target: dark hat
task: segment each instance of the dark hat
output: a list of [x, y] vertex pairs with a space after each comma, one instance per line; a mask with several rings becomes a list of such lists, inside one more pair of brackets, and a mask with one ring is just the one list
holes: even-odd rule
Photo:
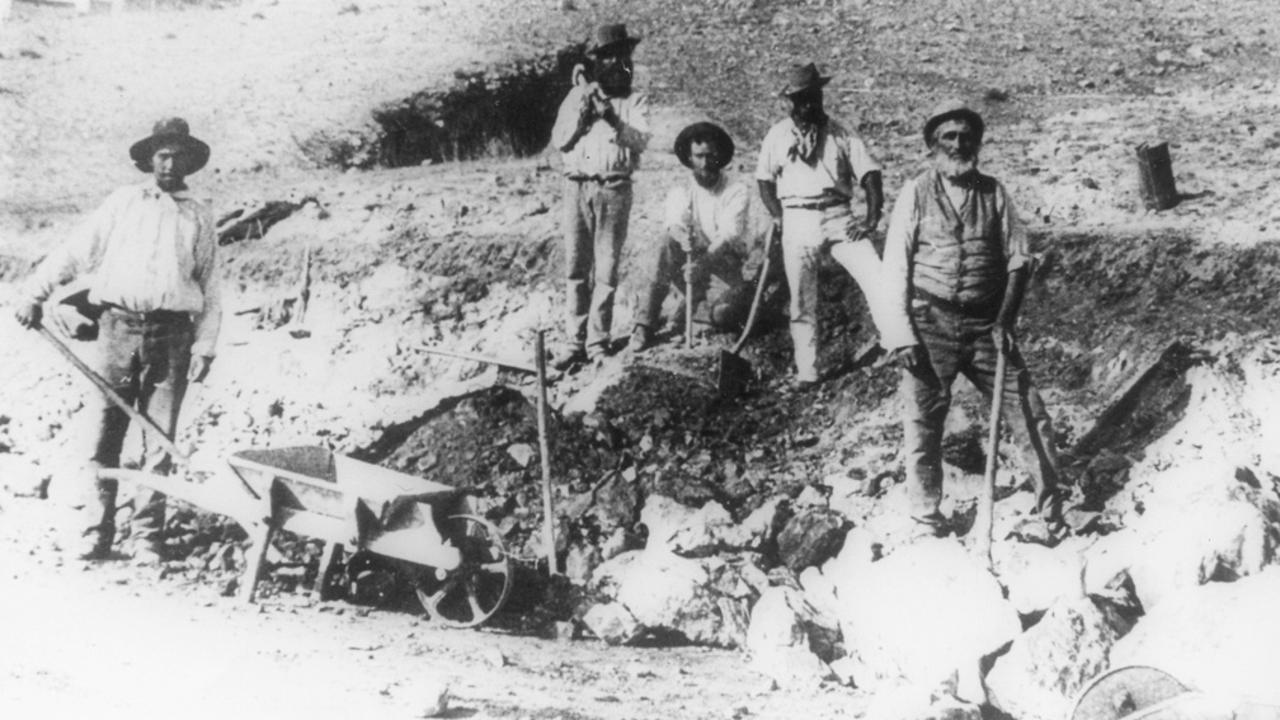
[[831, 76], [822, 76], [813, 62], [806, 65], [793, 65], [788, 71], [786, 83], [779, 94], [783, 96], [790, 96], [800, 92], [814, 88], [820, 88], [824, 86], [831, 80]]
[[623, 45], [628, 52], [640, 42], [641, 37], [628, 35], [627, 29], [624, 23], [602, 25], [597, 30], [595, 44], [586, 51], [590, 55], [597, 55], [606, 54], [619, 50]]
[[931, 145], [933, 133], [937, 126], [948, 120], [963, 118], [969, 120], [977, 136], [978, 143], [982, 141], [985, 129], [984, 121], [978, 113], [967, 106], [961, 99], [949, 99], [938, 104], [924, 124], [923, 133], [926, 144]]
[[732, 139], [726, 131], [716, 124], [708, 122], [696, 122], [682, 129], [675, 140], [674, 151], [680, 162], [687, 167], [691, 167], [690, 154], [691, 146], [694, 141], [714, 143], [721, 168], [728, 165], [734, 155], [735, 145]]
[[193, 173], [204, 167], [210, 157], [210, 149], [208, 145], [190, 134], [188, 123], [184, 119], [175, 117], [163, 119], [155, 123], [151, 135], [133, 144], [130, 148], [129, 153], [136, 166], [144, 172], [152, 172], [152, 156], [162, 144], [175, 143], [182, 147], [189, 155], [190, 163], [186, 169], [187, 174]]

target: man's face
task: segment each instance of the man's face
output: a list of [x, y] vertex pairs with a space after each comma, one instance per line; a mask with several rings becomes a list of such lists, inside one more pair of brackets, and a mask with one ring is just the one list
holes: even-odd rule
[[634, 68], [630, 50], [619, 50], [597, 56], [595, 60], [596, 70], [596, 79], [602, 89], [610, 96], [624, 96], [630, 93]]
[[187, 154], [180, 146], [167, 144], [159, 147], [152, 156], [153, 173], [157, 186], [165, 192], [171, 192], [183, 187], [187, 164]]
[[823, 92], [821, 88], [812, 88], [790, 95], [792, 106], [791, 116], [798, 124], [807, 125], [812, 125], [822, 120], [824, 116], [823, 105]]
[[700, 184], [706, 187], [714, 185], [720, 177], [722, 162], [718, 154], [715, 144], [711, 142], [695, 142], [690, 144], [689, 158], [694, 177]]
[[972, 124], [967, 118], [945, 120], [935, 128], [933, 136], [934, 141], [932, 151], [935, 165], [945, 176], [953, 179], [961, 177], [976, 170], [981, 143]]

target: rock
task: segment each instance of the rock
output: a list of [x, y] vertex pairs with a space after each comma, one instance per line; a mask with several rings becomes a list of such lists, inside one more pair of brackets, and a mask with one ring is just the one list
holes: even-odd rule
[[449, 707], [449, 688], [445, 683], [432, 681], [421, 687], [419, 692], [424, 704], [420, 717], [432, 718], [445, 716]]
[[821, 564], [838, 553], [847, 531], [845, 517], [833, 511], [822, 509], [812, 509], [799, 513], [788, 522], [777, 538], [779, 557], [786, 566], [797, 572], [806, 567]]
[[1125, 529], [1103, 538], [1086, 553], [1085, 586], [1091, 594], [1105, 594], [1122, 582], [1124, 574], [1131, 579], [1137, 598], [1145, 609], [1150, 610], [1170, 593], [1217, 579], [1230, 579], [1255, 574], [1276, 555], [1267, 517], [1260, 509], [1244, 500], [1195, 503], [1186, 507], [1154, 506]]
[[519, 466], [526, 469], [537, 456], [537, 452], [533, 446], [525, 443], [516, 443], [507, 447], [507, 454]]
[[1095, 677], [1108, 669], [1110, 652], [1120, 635], [1107, 615], [1090, 599], [1081, 598], [1056, 603], [1038, 623], [1014, 640], [1008, 652], [997, 659], [985, 681], [989, 703], [1018, 720], [1057, 720], [1067, 715], [1080, 691]]
[[619, 645], [631, 642], [643, 633], [643, 628], [637, 619], [620, 603], [612, 602], [593, 605], [583, 617], [583, 622], [593, 635], [611, 645]]
[[725, 631], [725, 620], [716, 597], [709, 588], [711, 578], [707, 569], [699, 562], [664, 552], [645, 550], [629, 565], [617, 586], [616, 598], [647, 630], [660, 630], [678, 633], [692, 643], [721, 646], [734, 633]]
[[828, 499], [825, 493], [811, 485], [807, 485], [793, 501], [794, 508], [824, 508], [828, 507]]
[[903, 678], [911, 684], [932, 686], [959, 673], [961, 700], [983, 701], [978, 675], [979, 663], [1020, 634], [1022, 629], [1016, 610], [1004, 597], [1000, 585], [983, 564], [955, 541], [929, 538], [918, 541], [860, 571], [858, 582], [840, 584], [840, 623], [846, 645], [869, 669], [877, 680]]
[[576, 543], [570, 547], [565, 559], [565, 574], [574, 584], [585, 585], [589, 581], [593, 572], [602, 562], [601, 551], [594, 546]]
[[812, 651], [822, 660], [829, 661], [837, 657], [840, 637], [838, 621], [824, 613], [806, 599], [803, 593], [791, 588], [775, 587], [767, 590], [751, 610], [751, 625], [747, 635], [747, 649], [753, 653], [768, 652], [781, 647], [802, 646]]
[[550, 639], [562, 642], [567, 642], [573, 640], [576, 636], [576, 627], [574, 623], [570, 621], [556, 621], [550, 625]]
[[1007, 591], [1008, 599], [1021, 616], [1038, 616], [1060, 600], [1084, 597], [1083, 576], [1084, 554], [1088, 541], [1082, 538], [1074, 538], [1053, 549], [1036, 543], [994, 542], [992, 553], [996, 574]]
[[1275, 610], [1280, 593], [1280, 567], [1270, 566], [1260, 573], [1229, 583], [1212, 582], [1205, 585], [1181, 588], [1172, 593], [1138, 622], [1132, 631], [1118, 642], [1112, 650], [1110, 659], [1113, 667], [1135, 664], [1153, 665], [1171, 674], [1185, 684], [1205, 692], [1230, 697], [1249, 697], [1260, 703], [1280, 705], [1280, 685], [1275, 682], [1276, 647], [1280, 647], [1280, 614]]
[[646, 547], [660, 549], [686, 557], [705, 557], [725, 550], [755, 550], [760, 548], [771, 534], [773, 525], [781, 504], [781, 498], [773, 499], [747, 517], [741, 525], [736, 525], [727, 510], [717, 502], [711, 501], [696, 510], [661, 495], [651, 495], [646, 501], [640, 516], [641, 523], [648, 527], [649, 537]]

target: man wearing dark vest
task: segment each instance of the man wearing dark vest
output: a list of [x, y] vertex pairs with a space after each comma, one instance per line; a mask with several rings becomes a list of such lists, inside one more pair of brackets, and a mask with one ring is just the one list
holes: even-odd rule
[[1058, 519], [1058, 465], [1050, 419], [1014, 341], [1016, 318], [1033, 263], [1026, 237], [1015, 216], [1009, 195], [997, 180], [978, 171], [978, 158], [984, 132], [982, 116], [959, 102], [951, 101], [939, 106], [924, 124], [924, 137], [930, 151], [931, 168], [903, 186], [890, 218], [883, 263], [889, 310], [882, 341], [901, 367], [907, 481], [911, 491], [914, 518], [938, 530], [946, 523], [938, 509], [942, 494], [942, 437], [954, 379], [962, 373], [988, 398], [993, 393], [999, 342], [1007, 355], [1003, 415], [1025, 452], [1040, 510], [1049, 521]]

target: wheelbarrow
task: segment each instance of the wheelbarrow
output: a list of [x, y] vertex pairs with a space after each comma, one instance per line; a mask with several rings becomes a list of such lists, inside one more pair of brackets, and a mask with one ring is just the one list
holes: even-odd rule
[[480, 624], [497, 612], [510, 594], [514, 569], [494, 526], [472, 512], [466, 490], [393, 471], [317, 447], [288, 447], [276, 449], [239, 451], [226, 459], [232, 473], [215, 474], [201, 483], [134, 470], [102, 469], [100, 478], [137, 483], [209, 511], [231, 517], [247, 531], [253, 544], [239, 592], [244, 601], [253, 601], [267, 548], [275, 532], [285, 530], [325, 542], [317, 588], [323, 587], [327, 571], [341, 545], [393, 559], [412, 581], [418, 600], [432, 619], [447, 625], [466, 627]]

